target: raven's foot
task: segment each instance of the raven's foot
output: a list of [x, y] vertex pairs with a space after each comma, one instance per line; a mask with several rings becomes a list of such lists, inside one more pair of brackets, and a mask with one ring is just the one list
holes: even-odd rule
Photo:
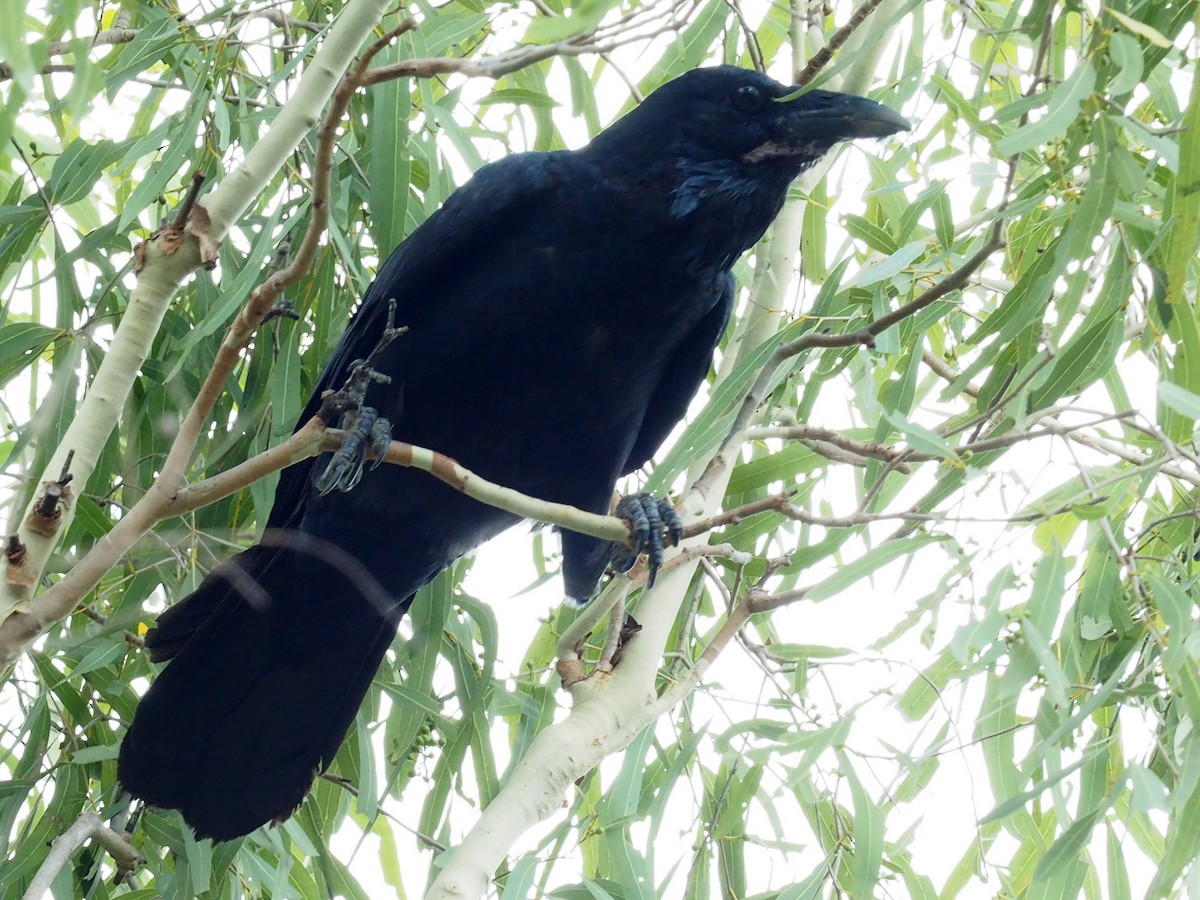
[[347, 492], [354, 488], [360, 480], [370, 451], [374, 450], [374, 457], [371, 461], [372, 470], [380, 465], [391, 441], [391, 426], [387, 419], [379, 416], [375, 408], [363, 406], [347, 410], [340, 421], [345, 434], [342, 445], [332, 456], [328, 465], [314, 483], [319, 494], [324, 495], [333, 490]]
[[369, 451], [374, 449], [373, 470], [380, 464], [391, 440], [391, 426], [387, 419], [379, 416], [375, 409], [364, 404], [369, 384], [390, 384], [391, 378], [375, 369], [372, 364], [391, 342], [408, 330], [406, 326], [398, 327], [394, 325], [395, 301], [389, 300], [386, 325], [376, 345], [365, 360], [359, 359], [350, 364], [346, 383], [337, 391], [327, 391], [322, 398], [322, 404], [317, 414], [326, 423], [337, 424], [346, 432], [343, 444], [332, 456], [328, 465], [313, 483], [320, 495], [324, 495], [335, 489], [344, 492], [354, 489], [361, 478]]
[[[648, 578], [648, 587], [653, 587], [657, 573], [663, 562], [665, 546], [679, 545], [682, 537], [682, 520], [669, 502], [648, 493], [639, 493], [625, 496], [618, 502], [614, 514], [628, 523], [631, 531], [632, 548], [618, 548], [614, 554], [613, 565], [618, 571], [625, 572], [632, 568], [642, 553], [647, 554]], [[669, 542], [664, 542], [664, 533]]]

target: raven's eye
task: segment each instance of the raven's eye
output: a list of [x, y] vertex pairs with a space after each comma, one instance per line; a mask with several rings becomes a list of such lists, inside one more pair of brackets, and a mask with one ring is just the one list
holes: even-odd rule
[[756, 112], [762, 108], [765, 97], [760, 89], [751, 85], [744, 85], [736, 90], [733, 97], [734, 104], [744, 112]]

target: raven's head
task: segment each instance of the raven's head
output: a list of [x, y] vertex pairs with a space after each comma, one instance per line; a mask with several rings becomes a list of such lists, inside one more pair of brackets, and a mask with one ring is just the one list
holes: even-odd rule
[[733, 66], [694, 69], [657, 88], [626, 120], [647, 135], [653, 134], [658, 148], [665, 153], [690, 155], [699, 162], [736, 161], [750, 164], [773, 159], [787, 159], [799, 170], [815, 161], [839, 141], [857, 138], [881, 138], [910, 127], [905, 119], [885, 105], [855, 95], [816, 90], [799, 93], [799, 89], [783, 85], [758, 72]]
[[694, 69], [659, 87], [645, 101], [595, 139], [591, 145], [608, 159], [623, 159], [626, 171], [641, 171], [648, 180], [659, 180], [670, 170], [675, 181], [671, 214], [676, 217], [686, 216], [710, 201], [765, 210], [772, 219], [790, 182], [838, 142], [858, 138], [882, 138], [909, 127], [908, 121], [886, 106], [856, 95], [814, 90], [801, 93], [758, 72], [733, 66]]

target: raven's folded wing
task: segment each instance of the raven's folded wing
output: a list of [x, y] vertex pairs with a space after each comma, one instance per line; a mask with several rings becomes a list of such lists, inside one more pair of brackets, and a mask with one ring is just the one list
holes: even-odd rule
[[621, 470], [621, 474], [629, 474], [645, 465], [666, 439], [672, 430], [684, 417], [691, 401], [710, 370], [714, 352], [729, 322], [733, 306], [735, 285], [732, 274], [728, 272], [719, 300], [679, 343], [665, 368], [663, 376], [651, 397], [634, 443]]
[[[353, 363], [370, 355], [386, 325], [390, 300], [396, 301], [395, 326], [413, 326], [438, 309], [430, 309], [428, 298], [442, 284], [453, 282], [462, 267], [471, 267], [478, 249], [509, 241], [530, 210], [553, 204], [552, 193], [571, 178], [572, 154], [531, 152], [506, 157], [481, 169], [473, 178], [450, 195], [444, 205], [413, 231], [382, 266], [350, 322], [332, 358], [328, 362], [294, 428], [298, 429], [320, 409], [322, 393], [342, 387]], [[315, 458], [308, 459], [282, 470], [267, 528], [286, 528], [294, 525], [303, 511], [309, 492], [308, 484]]]

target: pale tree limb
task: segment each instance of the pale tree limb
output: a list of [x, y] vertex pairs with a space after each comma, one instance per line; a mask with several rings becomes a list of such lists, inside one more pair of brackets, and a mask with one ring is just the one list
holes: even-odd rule
[[[446, 859], [443, 869], [426, 894], [427, 900], [446, 900], [484, 896], [489, 880], [517, 838], [529, 828], [561, 809], [563, 796], [568, 787], [610, 755], [623, 750], [634, 737], [660, 714], [656, 707], [655, 681], [668, 635], [689, 589], [699, 558], [689, 558], [686, 563], [660, 572], [654, 589], [642, 593], [636, 613], [641, 630], [626, 643], [620, 662], [609, 674], [601, 671], [571, 686], [573, 705], [570, 715], [539, 733], [496, 797]], [[707, 499], [690, 491], [681, 502], [686, 519], [716, 515], [719, 498], [715, 491]], [[700, 537], [684, 540], [683, 550], [704, 542]]]
[[51, 842], [49, 852], [22, 896], [22, 900], [38, 900], [49, 893], [54, 880], [63, 869], [70, 864], [73, 853], [92, 838], [111, 854], [117, 865], [116, 879], [117, 884], [142, 861], [126, 836], [106, 825], [94, 811], [83, 811], [69, 828]]
[[[566, 689], [597, 672], [611, 672], [626, 641], [624, 602], [632, 588], [646, 586], [649, 574], [644, 570], [623, 578], [614, 578], [600, 595], [589, 602], [576, 619], [562, 632], [556, 647], [557, 671]], [[738, 550], [729, 544], [712, 544], [692, 543], [681, 547], [665, 561], [658, 571], [658, 577], [693, 561], [723, 558], [742, 566], [750, 564], [753, 554]], [[599, 659], [590, 673], [580, 656], [584, 644], [607, 613], [610, 619]], [[699, 530], [693, 525], [685, 528], [684, 537], [694, 536], [739, 519], [734, 515], [720, 514], [703, 520], [714, 524]]]
[[[42, 485], [57, 481], [69, 456], [72, 460], [70, 472], [77, 484], [86, 484], [100, 452], [117, 421], [138, 371], [146, 359], [168, 305], [184, 281], [199, 265], [214, 263], [219, 242], [242, 213], [259, 194], [314, 124], [356, 51], [389, 5], [388, 0], [350, 0], [302, 75], [292, 98], [280, 111], [265, 135], [248, 150], [241, 164], [225, 178], [205, 201], [197, 202], [186, 222], [177, 219], [157, 232], [138, 249], [138, 280], [112, 341], [75, 416], [47, 466]], [[28, 514], [43, 500], [40, 496], [33, 500], [14, 538], [23, 551], [19, 566], [6, 556], [4, 579], [0, 589], [0, 633], [14, 624], [10, 620], [30, 618], [30, 596], [40, 577], [58, 536], [69, 526], [75, 508], [68, 495], [59, 506], [56, 533], [41, 534], [28, 526]], [[18, 622], [19, 630], [28, 631], [27, 623]]]
[[[96, 33], [87, 46], [89, 50], [97, 47], [114, 46], [131, 42], [137, 37], [141, 29], [125, 27], [114, 27]], [[55, 41], [47, 45], [45, 52], [47, 58], [55, 57], [73, 53], [87, 40], [86, 37], [71, 41]], [[0, 81], [14, 78], [14, 70], [9, 63], [0, 61]], [[58, 66], [49, 65], [40, 70], [43, 75], [52, 71], [61, 70]]]

